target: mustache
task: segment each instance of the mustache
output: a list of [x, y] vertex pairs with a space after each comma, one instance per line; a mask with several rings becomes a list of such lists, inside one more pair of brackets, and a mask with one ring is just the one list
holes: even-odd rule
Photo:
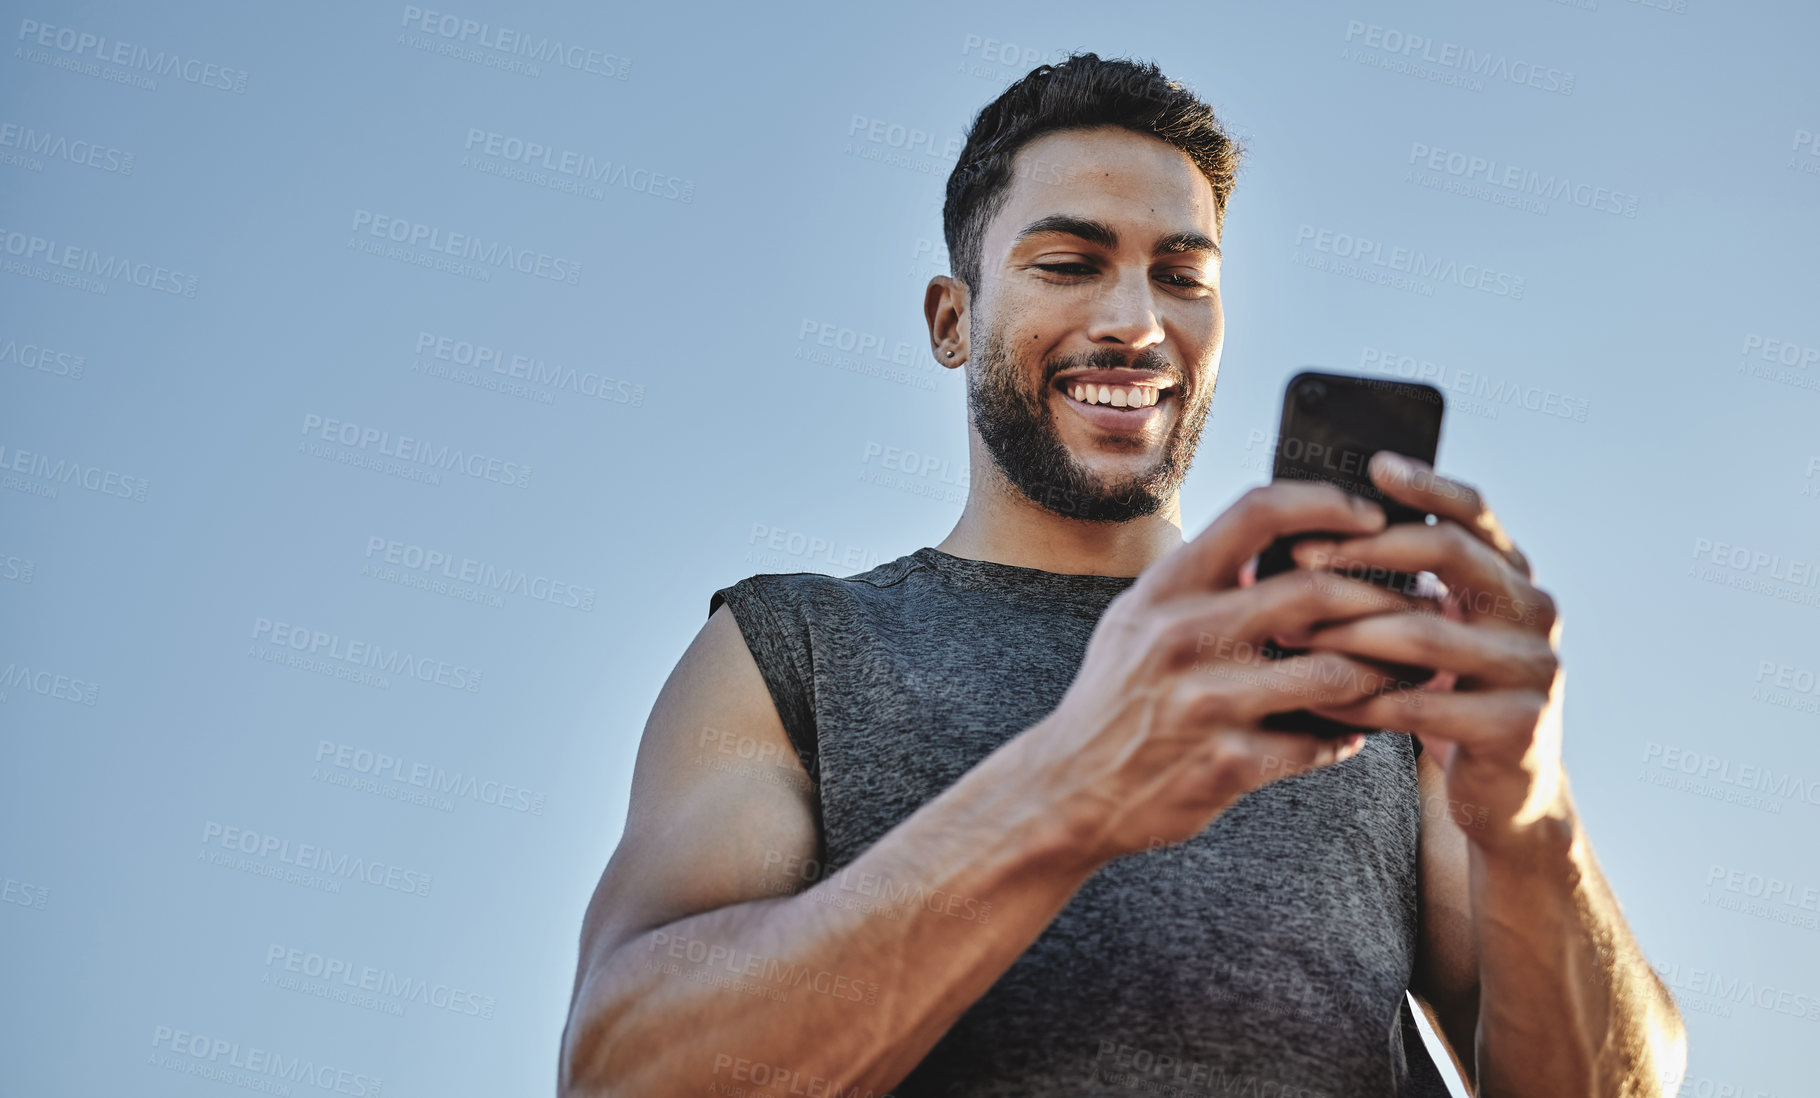
[[1090, 369], [1133, 369], [1154, 373], [1172, 380], [1178, 392], [1186, 397], [1188, 390], [1188, 379], [1184, 371], [1164, 357], [1157, 348], [1152, 347], [1133, 356], [1112, 347], [1105, 347], [1086, 354], [1074, 355], [1054, 359], [1047, 365], [1041, 386], [1046, 390], [1063, 371]]

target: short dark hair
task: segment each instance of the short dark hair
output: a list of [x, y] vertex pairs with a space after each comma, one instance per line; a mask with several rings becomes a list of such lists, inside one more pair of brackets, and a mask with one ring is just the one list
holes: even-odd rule
[[1073, 54], [1055, 65], [1038, 65], [979, 112], [968, 131], [965, 144], [947, 181], [942, 226], [954, 276], [978, 293], [982, 242], [988, 223], [1005, 206], [1016, 151], [1036, 137], [1055, 131], [1113, 125], [1163, 140], [1186, 154], [1211, 184], [1215, 201], [1216, 233], [1222, 228], [1226, 206], [1244, 148], [1225, 131], [1210, 106], [1181, 84], [1166, 78], [1154, 63], [1102, 58], [1090, 52]]

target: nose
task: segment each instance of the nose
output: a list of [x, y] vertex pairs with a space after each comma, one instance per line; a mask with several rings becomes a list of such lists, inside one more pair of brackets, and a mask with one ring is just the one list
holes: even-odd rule
[[1164, 334], [1155, 305], [1154, 292], [1148, 272], [1142, 269], [1124, 270], [1117, 279], [1102, 281], [1092, 303], [1092, 310], [1086, 334], [1092, 342], [1121, 344], [1139, 352], [1163, 341]]

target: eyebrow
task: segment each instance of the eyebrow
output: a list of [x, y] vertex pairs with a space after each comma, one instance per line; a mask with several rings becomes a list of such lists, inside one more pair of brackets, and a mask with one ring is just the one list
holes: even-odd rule
[[[1111, 250], [1117, 250], [1118, 234], [1107, 224], [1099, 220], [1064, 214], [1053, 214], [1038, 219], [1021, 229], [1013, 241], [1013, 247], [1034, 236], [1055, 234], [1070, 235]], [[1204, 253], [1221, 259], [1221, 252], [1216, 242], [1199, 232], [1184, 231], [1166, 235], [1156, 242], [1152, 254], [1161, 255]]]

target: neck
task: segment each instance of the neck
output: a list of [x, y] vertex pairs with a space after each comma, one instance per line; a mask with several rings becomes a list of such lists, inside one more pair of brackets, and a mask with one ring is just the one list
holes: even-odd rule
[[1051, 510], [1029, 499], [1005, 478], [976, 435], [970, 448], [973, 474], [966, 504], [956, 527], [935, 548], [955, 556], [1061, 573], [1127, 577], [1136, 576], [1154, 562], [1183, 544], [1178, 495], [1172, 492], [1162, 508], [1152, 514], [1124, 522], [1106, 523], [1085, 521]]

